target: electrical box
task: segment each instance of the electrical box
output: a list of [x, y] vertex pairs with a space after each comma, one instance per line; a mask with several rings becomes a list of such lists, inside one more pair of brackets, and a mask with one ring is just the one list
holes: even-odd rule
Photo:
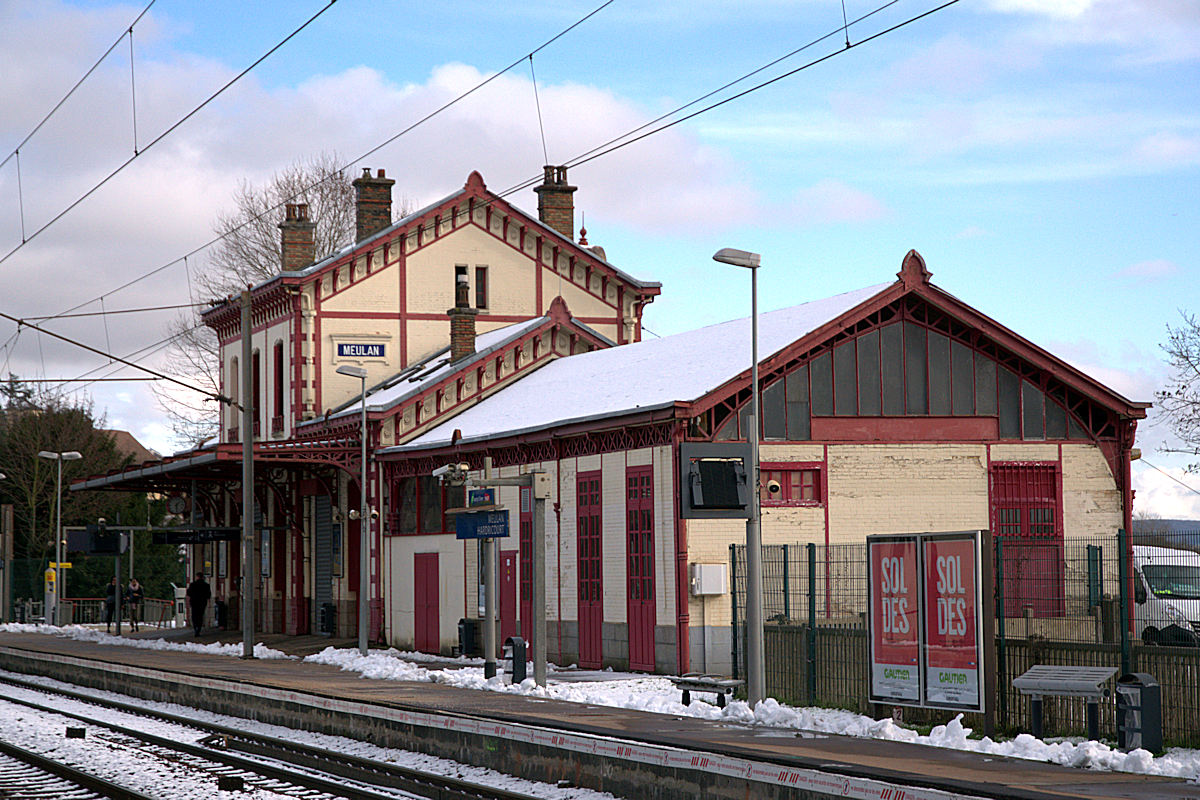
[[543, 472], [533, 472], [533, 479], [532, 489], [534, 498], [543, 499], [551, 499], [553, 486], [549, 473]]
[[690, 593], [695, 596], [714, 595], [722, 595], [728, 593], [728, 566], [723, 563], [691, 563], [690, 568]]

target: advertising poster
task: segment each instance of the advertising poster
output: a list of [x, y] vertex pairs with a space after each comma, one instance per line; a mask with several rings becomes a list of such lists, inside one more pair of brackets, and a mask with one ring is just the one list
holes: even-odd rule
[[979, 595], [977, 546], [975, 535], [946, 537], [927, 537], [922, 539], [925, 595], [925, 705], [977, 710], [982, 708], [981, 674], [982, 642], [979, 626], [980, 599]]
[[897, 539], [870, 537], [868, 541], [869, 556], [871, 657], [871, 699], [876, 702], [916, 703], [920, 701], [920, 664], [919, 613], [920, 590], [918, 579], [918, 548], [916, 537]]

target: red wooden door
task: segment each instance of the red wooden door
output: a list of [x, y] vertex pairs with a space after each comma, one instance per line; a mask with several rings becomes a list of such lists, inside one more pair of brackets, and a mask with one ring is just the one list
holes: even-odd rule
[[993, 464], [991, 472], [991, 498], [993, 529], [1002, 557], [1004, 615], [1010, 617], [1021, 617], [1028, 606], [1036, 617], [1062, 616], [1065, 612], [1065, 557], [1057, 466], [1053, 464]]
[[532, 648], [533, 610], [533, 532], [532, 491], [530, 487], [520, 487], [519, 529], [519, 576], [520, 598], [520, 631], [527, 644]]
[[500, 552], [499, 604], [500, 622], [500, 640], [499, 645], [503, 646], [504, 641], [517, 634], [516, 613], [516, 603], [518, 551], [514, 550]]
[[626, 477], [627, 533], [627, 602], [630, 670], [653, 671], [655, 665], [655, 594], [653, 544], [653, 505], [652, 466], [628, 468]]
[[601, 472], [579, 473], [577, 484], [577, 538], [578, 612], [579, 666], [587, 668], [600, 668], [602, 659], [603, 588], [602, 584], [601, 531]]
[[414, 617], [415, 621], [414, 642], [415, 649], [421, 652], [436, 653], [440, 652], [439, 617], [439, 606], [438, 553], [419, 553], [414, 555]]

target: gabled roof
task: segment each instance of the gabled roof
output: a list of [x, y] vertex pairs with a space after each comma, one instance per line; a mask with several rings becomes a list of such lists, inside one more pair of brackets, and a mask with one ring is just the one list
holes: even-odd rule
[[[744, 318], [666, 337], [558, 359], [407, 444], [380, 451], [390, 452], [448, 445], [456, 429], [462, 432], [461, 442], [511, 435], [560, 425], [654, 409], [695, 401], [748, 369], [750, 360], [751, 320]], [[764, 314], [759, 317], [759, 354], [770, 355], [877, 294], [886, 285], [880, 285]]]
[[[413, 229], [429, 224], [437, 215], [457, 206], [467, 197], [476, 197], [509, 216], [523, 220], [524, 224], [536, 227], [540, 235], [552, 240], [574, 256], [587, 262], [594, 262], [624, 282], [638, 289], [640, 294], [653, 297], [661, 291], [661, 282], [637, 279], [610, 263], [593, 249], [575, 242], [535, 217], [510, 204], [488, 189], [478, 171], [472, 171], [462, 189], [434, 202], [362, 240], [353, 243], [303, 269], [281, 272], [251, 287], [252, 296], [256, 298], [282, 286], [304, 283], [374, 248], [384, 241], [401, 238]], [[200, 313], [202, 318], [223, 317], [221, 312], [238, 305], [237, 297], [232, 297]]]
[[[746, 317], [684, 333], [560, 359], [405, 444], [381, 450], [380, 454], [409, 452], [524, 434], [577, 423], [696, 403], [703, 398], [736, 391], [735, 383], [749, 381], [751, 321]], [[1131, 401], [928, 282], [931, 276], [919, 254], [910, 250], [895, 283], [882, 284], [759, 315], [759, 361], [766, 364], [790, 351], [811, 348], [884, 306], [912, 293], [981, 331], [1018, 356], [1055, 373], [1057, 377], [1089, 397], [1127, 417], [1142, 418], [1149, 404]]]

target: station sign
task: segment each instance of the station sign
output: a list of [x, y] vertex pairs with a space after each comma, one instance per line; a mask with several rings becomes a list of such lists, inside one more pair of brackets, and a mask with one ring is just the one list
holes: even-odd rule
[[497, 511], [483, 511], [459, 513], [455, 515], [456, 533], [456, 539], [463, 539], [506, 538], [510, 536], [509, 529], [509, 513], [506, 509]]
[[982, 531], [969, 531], [965, 532], [867, 536], [871, 673], [870, 697], [873, 702], [972, 711], [984, 711], [982, 564]]
[[337, 344], [337, 357], [342, 358], [385, 358], [386, 346], [384, 343], [350, 343], [342, 342]]

